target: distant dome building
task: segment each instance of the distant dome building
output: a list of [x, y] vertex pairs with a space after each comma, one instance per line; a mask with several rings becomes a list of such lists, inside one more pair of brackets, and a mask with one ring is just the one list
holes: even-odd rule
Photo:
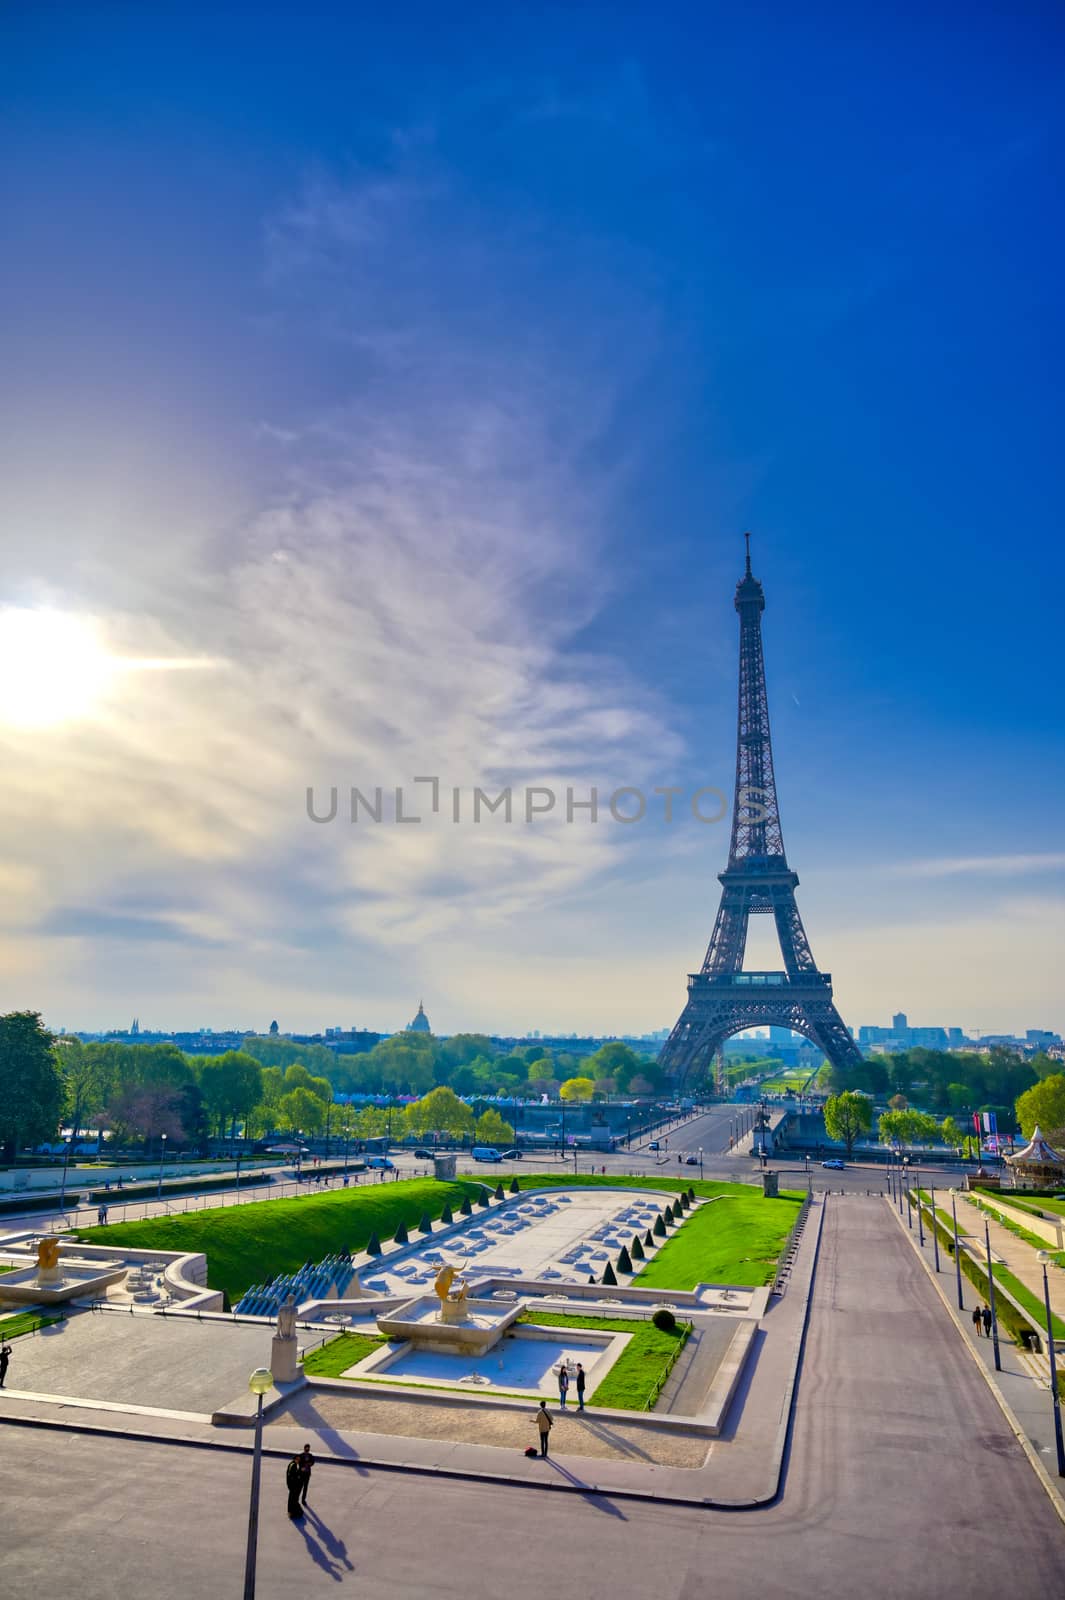
[[416, 1016], [408, 1025], [406, 1031], [428, 1034], [432, 1033], [430, 1023], [424, 1011], [423, 1005], [420, 1001]]

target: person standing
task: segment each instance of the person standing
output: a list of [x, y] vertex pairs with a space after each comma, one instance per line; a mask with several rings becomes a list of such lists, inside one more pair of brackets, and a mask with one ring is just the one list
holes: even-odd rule
[[288, 1514], [290, 1518], [296, 1519], [303, 1515], [300, 1503], [300, 1495], [303, 1482], [303, 1472], [300, 1455], [296, 1455], [290, 1461], [286, 1470], [286, 1485], [288, 1492]]
[[569, 1383], [569, 1376], [566, 1362], [563, 1360], [560, 1364], [558, 1371], [558, 1383], [560, 1403], [560, 1407], [564, 1409], [566, 1408]]
[[982, 1319], [981, 1310], [978, 1305], [972, 1312], [972, 1322], [977, 1336], [982, 1336]]
[[541, 1400], [539, 1409], [536, 1415], [536, 1419], [540, 1440], [540, 1454], [543, 1459], [548, 1457], [548, 1438], [553, 1422], [546, 1406], [546, 1400]]
[[10, 1346], [5, 1343], [0, 1349], [0, 1388], [4, 1387], [11, 1354]]
[[581, 1363], [577, 1363], [575, 1384], [578, 1404], [578, 1412], [584, 1412], [584, 1401], [586, 1382], [586, 1375]]
[[992, 1315], [989, 1306], [985, 1306], [982, 1311], [982, 1318], [985, 1337], [989, 1337], [991, 1333], [992, 1323]]
[[314, 1458], [309, 1444], [305, 1444], [299, 1458], [302, 1476], [301, 1495], [301, 1503], [306, 1506], [311, 1476], [314, 1464]]

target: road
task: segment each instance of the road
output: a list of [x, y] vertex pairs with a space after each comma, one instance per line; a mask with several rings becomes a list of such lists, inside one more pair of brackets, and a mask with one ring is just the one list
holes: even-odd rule
[[[882, 1202], [850, 1195], [829, 1201], [783, 1497], [769, 1510], [717, 1513], [586, 1495], [553, 1495], [322, 1463], [312, 1480], [311, 1515], [302, 1527], [286, 1520], [281, 1462], [265, 1464], [258, 1589], [260, 1600], [335, 1592], [337, 1585], [398, 1600], [534, 1600], [548, 1593], [585, 1600], [703, 1600], [712, 1592], [738, 1600], [791, 1600], [806, 1594], [825, 1600], [950, 1600], [978, 1593], [1037, 1600], [1065, 1592], [1065, 1531], [909, 1246]], [[4, 1593], [70, 1592], [89, 1600], [134, 1592], [166, 1597], [204, 1591], [222, 1599], [240, 1594], [249, 1461], [219, 1453], [8, 1427], [0, 1463], [0, 1502], [4, 1507]], [[565, 1481], [566, 1462], [544, 1466], [545, 1477]]]

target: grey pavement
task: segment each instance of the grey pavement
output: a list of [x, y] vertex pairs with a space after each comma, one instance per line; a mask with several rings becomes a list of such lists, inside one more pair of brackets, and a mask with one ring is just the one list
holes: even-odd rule
[[[738, 1600], [854, 1600], [951, 1600], [978, 1592], [1041, 1600], [1065, 1591], [1065, 1531], [916, 1257], [882, 1202], [849, 1196], [829, 1201], [783, 1497], [765, 1511], [730, 1513], [627, 1501], [588, 1491], [570, 1495], [385, 1472], [360, 1463], [322, 1463], [314, 1473], [307, 1522], [293, 1526], [284, 1514], [283, 1459], [270, 1457], [264, 1467], [258, 1593], [261, 1600], [336, 1592], [339, 1585], [400, 1600], [539, 1599], [545, 1592], [596, 1600], [651, 1594], [664, 1600], [703, 1600], [712, 1593]], [[1, 1563], [4, 1590], [19, 1598], [47, 1587], [98, 1600], [134, 1589], [168, 1600], [194, 1586], [221, 1597], [240, 1593], [248, 1485], [247, 1454], [10, 1427], [0, 1465], [5, 1531]], [[553, 1481], [566, 1482], [564, 1461], [542, 1466]]]
[[249, 1371], [270, 1361], [270, 1331], [254, 1326], [188, 1318], [164, 1318], [85, 1310], [32, 1334], [15, 1338], [0, 1413], [15, 1406], [18, 1391], [156, 1407], [207, 1414], [246, 1392]]

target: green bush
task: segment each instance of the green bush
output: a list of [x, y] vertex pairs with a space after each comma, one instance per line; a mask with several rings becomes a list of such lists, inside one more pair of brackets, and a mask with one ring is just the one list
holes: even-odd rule
[[618, 1281], [611, 1264], [608, 1260], [601, 1281], [603, 1285], [616, 1286]]
[[630, 1255], [626, 1247], [622, 1246], [621, 1250], [618, 1257], [618, 1270], [627, 1274], [632, 1274], [634, 1269]]
[[485, 1209], [490, 1206], [490, 1200], [489, 1193], [486, 1187], [481, 1186], [477, 1198], [477, 1204]]
[[497, 1200], [501, 1200], [505, 1199], [505, 1194], [501, 1181], [496, 1187], [494, 1194], [494, 1198]]
[[441, 1214], [440, 1221], [442, 1225], [451, 1225], [454, 1221], [453, 1213], [450, 1204], [444, 1206], [444, 1208]]
[[676, 1318], [673, 1312], [665, 1307], [659, 1307], [653, 1314], [652, 1321], [655, 1327], [663, 1332], [672, 1332], [676, 1327]]
[[513, 1195], [518, 1194], [521, 1192], [519, 1183], [516, 1175], [512, 1177], [509, 1187], [509, 1193]]
[[394, 1242], [398, 1245], [404, 1245], [409, 1242], [409, 1235], [405, 1223], [401, 1222], [394, 1235]]
[[461, 1204], [459, 1210], [461, 1215], [468, 1217], [472, 1215], [472, 1205], [469, 1196], [465, 1196]]
[[672, 1224], [675, 1219], [675, 1214], [672, 1205], [667, 1203], [662, 1215], [666, 1224]]
[[647, 1257], [642, 1243], [638, 1235], [634, 1235], [631, 1248], [631, 1255], [634, 1259], [643, 1260]]
[[689, 1203], [694, 1204], [696, 1198], [693, 1186], [688, 1188], [687, 1193]]
[[644, 1241], [644, 1245], [649, 1249], [654, 1249], [654, 1241], [651, 1230], [649, 1229], [645, 1232]]
[[423, 1212], [418, 1225], [418, 1231], [423, 1234], [430, 1234], [432, 1231], [432, 1220], [427, 1212]]
[[665, 1238], [667, 1232], [664, 1220], [661, 1212], [656, 1218], [653, 1229], [653, 1233], [660, 1238]]
[[377, 1233], [372, 1232], [366, 1246], [366, 1254], [375, 1256], [382, 1254], [382, 1248]]

